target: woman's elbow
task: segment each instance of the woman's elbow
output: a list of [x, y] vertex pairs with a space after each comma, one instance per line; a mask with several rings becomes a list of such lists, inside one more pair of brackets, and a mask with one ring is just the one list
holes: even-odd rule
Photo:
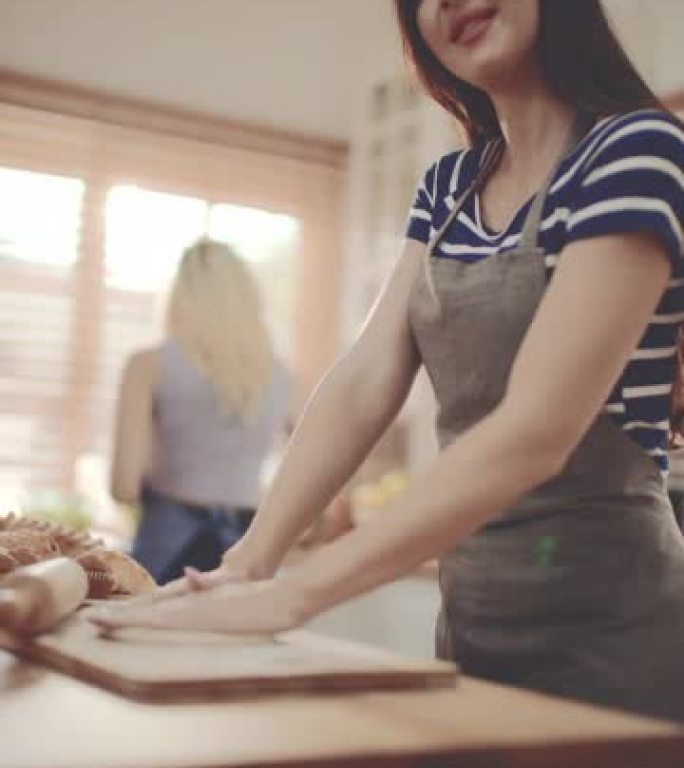
[[533, 485], [539, 485], [563, 473], [581, 437], [576, 431], [544, 414], [535, 413], [523, 415], [519, 408], [512, 409], [502, 406], [502, 415], [509, 427], [508, 432], [511, 436], [511, 444], [515, 453], [522, 457]]
[[563, 473], [569, 460], [571, 453], [563, 444], [555, 444], [553, 443], [546, 446], [545, 450], [541, 451], [538, 459], [539, 469], [540, 484], [553, 479]]

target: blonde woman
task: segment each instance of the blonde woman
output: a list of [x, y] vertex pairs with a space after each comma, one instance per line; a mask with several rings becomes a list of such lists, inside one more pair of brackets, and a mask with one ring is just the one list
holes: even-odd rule
[[258, 499], [260, 473], [264, 462], [285, 422], [287, 406], [286, 372], [274, 353], [261, 313], [257, 287], [246, 266], [230, 247], [205, 239], [187, 248], [182, 258], [168, 304], [166, 338], [158, 346], [135, 352], [126, 363], [120, 384], [113, 463], [111, 473], [111, 494], [119, 502], [141, 504], [142, 517], [132, 553], [161, 584], [180, 576], [187, 565], [204, 570], [218, 565], [224, 551], [242, 536], [251, 522]]

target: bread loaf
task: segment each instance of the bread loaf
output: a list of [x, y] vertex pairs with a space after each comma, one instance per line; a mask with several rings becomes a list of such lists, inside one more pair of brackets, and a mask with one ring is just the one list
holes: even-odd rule
[[76, 530], [66, 526], [10, 514], [0, 518], [0, 577], [9, 573], [19, 567], [61, 556], [72, 558], [84, 568], [88, 576], [88, 597], [101, 599], [117, 595], [138, 595], [149, 591], [157, 585], [145, 569], [125, 553], [105, 548], [101, 539], [93, 538], [88, 532]]
[[93, 568], [108, 570], [112, 580], [111, 595], [136, 595], [148, 592], [156, 587], [156, 583], [147, 571], [136, 561], [123, 552], [98, 548], [87, 553], [80, 558], [79, 562], [83, 563], [83, 559], [92, 564]]

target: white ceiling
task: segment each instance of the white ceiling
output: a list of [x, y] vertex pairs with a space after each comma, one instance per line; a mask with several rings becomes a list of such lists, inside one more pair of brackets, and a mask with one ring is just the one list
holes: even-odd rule
[[346, 139], [350, 135], [352, 106], [368, 80], [386, 75], [401, 67], [400, 47], [389, 0], [0, 0], [0, 66], [132, 96], [155, 100], [207, 112], [318, 135]]
[[[390, 0], [0, 0], [0, 66], [126, 95], [159, 101], [197, 110], [326, 137], [348, 139], [352, 132], [353, 115], [368, 82], [396, 72], [402, 65], [399, 41]], [[625, 43], [652, 84], [663, 93], [684, 87], [684, 61], [680, 39], [684, 23], [684, 0], [605, 0]]]

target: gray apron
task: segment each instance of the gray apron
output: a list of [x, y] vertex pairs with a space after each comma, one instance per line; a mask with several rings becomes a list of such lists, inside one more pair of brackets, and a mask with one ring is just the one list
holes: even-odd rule
[[[467, 674], [558, 695], [684, 721], [684, 545], [660, 472], [651, 458], [606, 413], [598, 416], [560, 475], [534, 490], [441, 559], [439, 575], [442, 603], [436, 631], [437, 656], [456, 660]], [[493, 410], [502, 399], [512, 364], [546, 287], [544, 253], [537, 243], [543, 208], [556, 168], [531, 204], [518, 248], [471, 263], [432, 256], [436, 246], [467, 197], [484, 183], [501, 153], [494, 151], [471, 186], [455, 202], [450, 217], [428, 246], [425, 266], [413, 287], [410, 306], [411, 329], [437, 398], [437, 432], [442, 448]]]

